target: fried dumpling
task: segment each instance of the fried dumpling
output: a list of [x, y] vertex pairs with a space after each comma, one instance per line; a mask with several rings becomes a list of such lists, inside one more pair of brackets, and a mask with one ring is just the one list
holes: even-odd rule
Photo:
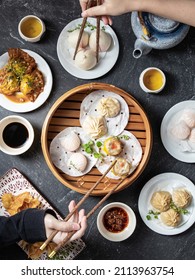
[[[110, 48], [112, 40], [110, 34], [102, 30], [100, 30], [99, 39], [99, 51], [101, 52], [105, 52]], [[95, 31], [91, 33], [89, 40], [89, 47], [94, 51], [96, 51], [96, 31], [97, 33], [96, 29]]]
[[78, 152], [79, 153], [73, 153], [70, 158], [68, 162], [68, 166], [71, 168], [73, 168], [77, 170], [78, 171], [83, 172], [85, 169], [87, 165], [87, 159], [82, 153]]
[[192, 198], [191, 194], [185, 189], [183, 188], [178, 188], [180, 189], [175, 189], [172, 194], [172, 198], [175, 205], [180, 208], [184, 208], [188, 206], [191, 202]]
[[101, 98], [97, 106], [97, 109], [98, 113], [105, 117], [112, 118], [118, 115], [120, 111], [120, 103], [116, 98], [108, 97], [103, 97], [105, 98]]
[[167, 211], [170, 207], [171, 199], [172, 201], [171, 194], [169, 192], [165, 191], [156, 191], [158, 192], [154, 192], [151, 199], [151, 204], [153, 207], [161, 212]]
[[180, 121], [179, 123], [174, 126], [171, 130], [172, 135], [177, 139], [182, 140], [187, 139], [190, 134], [190, 129], [187, 124], [183, 121]]
[[181, 221], [181, 215], [173, 209], [168, 209], [170, 210], [161, 213], [160, 216], [161, 219], [164, 224], [168, 226], [174, 227], [178, 226]]
[[84, 131], [94, 139], [97, 139], [101, 137], [107, 133], [107, 126], [105, 121], [103, 117], [101, 116], [87, 116], [84, 121], [82, 125]]
[[182, 120], [186, 123], [189, 128], [191, 128], [195, 127], [195, 110], [189, 109], [185, 109], [183, 112], [182, 116], [181, 117]]

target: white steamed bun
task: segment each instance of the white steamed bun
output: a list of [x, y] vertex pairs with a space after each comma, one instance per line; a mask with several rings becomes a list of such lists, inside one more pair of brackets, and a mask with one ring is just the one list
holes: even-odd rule
[[[110, 48], [112, 40], [110, 34], [105, 32], [106, 31], [100, 30], [99, 43], [99, 48], [100, 52], [105, 52]], [[98, 31], [94, 30], [96, 31], [92, 32], [89, 38], [89, 47], [94, 51], [96, 51], [96, 32]]]
[[75, 61], [75, 65], [79, 68], [85, 70], [89, 70], [96, 66], [97, 60], [96, 62], [96, 57], [95, 53], [91, 50], [87, 49], [86, 50], [82, 49], [76, 54]]
[[80, 139], [76, 133], [72, 131], [72, 132], [68, 134], [68, 135], [63, 138], [60, 138], [60, 142], [62, 146], [62, 147], [66, 148], [64, 149], [71, 152], [77, 150], [80, 146]]
[[183, 121], [181, 121], [173, 127], [171, 131], [172, 135], [177, 139], [182, 140], [187, 139], [190, 134], [190, 129], [187, 124]]
[[87, 159], [83, 154], [78, 152], [79, 153], [73, 153], [70, 158], [68, 162], [68, 166], [71, 168], [77, 169], [76, 170], [81, 172], [84, 171], [87, 165]]
[[84, 121], [82, 125], [84, 131], [93, 138], [96, 139], [100, 138], [101, 137], [107, 133], [107, 127], [104, 118], [101, 116], [87, 116]]
[[[74, 48], [75, 50], [78, 39], [80, 30], [78, 29], [77, 29], [75, 30], [69, 34], [68, 39], [68, 43], [70, 48]], [[79, 48], [84, 48], [88, 45], [89, 39], [89, 35], [85, 30], [82, 35], [81, 40], [79, 46]]]

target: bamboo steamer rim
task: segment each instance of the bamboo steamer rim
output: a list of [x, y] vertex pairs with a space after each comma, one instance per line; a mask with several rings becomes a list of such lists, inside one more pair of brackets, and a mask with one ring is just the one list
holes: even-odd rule
[[[52, 118], [56, 111], [63, 102], [71, 96], [84, 91], [89, 91], [91, 92], [97, 90], [105, 90], [113, 92], [121, 96], [126, 99], [129, 99], [130, 102], [134, 107], [139, 108], [139, 113], [141, 116], [145, 125], [146, 141], [145, 151], [143, 155], [140, 163], [133, 173], [121, 184], [120, 188], [115, 191], [116, 192], [120, 191], [127, 187], [128, 184], [132, 184], [141, 174], [145, 168], [149, 160], [151, 154], [153, 141], [152, 129], [147, 116], [143, 108], [135, 98], [128, 93], [121, 89], [113, 85], [104, 83], [87, 83], [89, 84], [84, 84], [71, 89], [66, 92], [59, 98], [56, 101], [50, 109], [46, 117], [42, 127], [41, 140], [41, 144], [44, 157], [47, 164], [49, 168], [53, 174], [61, 183], [67, 187], [83, 194], [84, 194], [88, 191], [76, 187], [71, 184], [61, 176], [52, 162], [49, 151], [47, 135], [50, 122]], [[91, 195], [98, 196], [107, 194], [108, 191], [104, 190], [94, 190]], [[131, 179], [129, 182], [129, 177]]]

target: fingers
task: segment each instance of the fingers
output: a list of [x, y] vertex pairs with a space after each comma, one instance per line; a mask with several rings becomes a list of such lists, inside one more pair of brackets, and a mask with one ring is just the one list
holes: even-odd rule
[[86, 9], [88, 0], [80, 0], [80, 4], [82, 11], [85, 11]]
[[76, 233], [72, 236], [71, 241], [75, 240], [82, 237], [84, 234], [87, 227], [87, 217], [85, 216], [83, 216], [80, 222], [81, 227], [80, 228]]
[[93, 7], [86, 10], [83, 10], [82, 14], [80, 15], [83, 17], [88, 17], [97, 16], [101, 16], [106, 14], [105, 11], [104, 6], [102, 5], [94, 7]]

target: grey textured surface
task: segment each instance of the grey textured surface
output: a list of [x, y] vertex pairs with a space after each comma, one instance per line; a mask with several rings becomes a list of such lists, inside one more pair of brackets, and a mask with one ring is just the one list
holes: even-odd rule
[[[122, 243], [113, 243], [106, 240], [99, 234], [96, 224], [96, 219], [98, 211], [90, 218], [87, 231], [84, 237], [87, 247], [78, 257], [78, 259], [182, 259], [190, 260], [195, 258], [195, 225], [182, 234], [175, 236], [164, 236], [156, 233], [147, 228], [141, 219], [138, 210], [138, 197], [143, 186], [151, 177], [164, 172], [174, 172], [179, 173], [187, 177], [195, 183], [194, 164], [183, 163], [170, 156], [163, 147], [160, 137], [160, 125], [163, 117], [170, 108], [177, 103], [186, 100], [195, 100], [195, 29], [191, 28], [185, 40], [174, 48], [167, 50], [152, 50], [151, 53], [136, 60], [132, 55], [135, 38], [131, 28], [130, 14], [127, 14], [113, 19], [113, 27], [118, 37], [120, 45], [120, 53], [117, 63], [110, 72], [95, 81], [113, 84], [132, 94], [141, 104], [150, 118], [154, 136], [152, 155], [146, 168], [138, 180], [130, 187], [110, 197], [107, 202], [120, 201], [130, 205], [135, 212], [137, 219], [137, 227], [132, 237]], [[0, 175], [4, 174], [9, 168], [16, 167], [31, 181], [63, 215], [67, 214], [67, 206], [71, 199], [79, 200], [81, 195], [63, 186], [51, 173], [43, 157], [40, 140], [42, 125], [48, 111], [53, 104], [63, 93], [72, 88], [91, 81], [77, 79], [65, 71], [58, 60], [56, 52], [57, 39], [62, 29], [71, 21], [80, 17], [81, 11], [77, 0], [68, 1], [60, 0], [53, 1], [34, 0], [28, 1], [20, 0], [16, 1], [8, 0], [0, 0], [0, 7], [0, 54], [5, 53], [9, 47], [16, 47], [28, 49], [37, 52], [47, 61], [52, 70], [54, 81], [52, 92], [47, 101], [38, 109], [29, 113], [21, 114], [31, 122], [35, 130], [35, 140], [31, 149], [26, 153], [20, 156], [11, 156], [0, 153]], [[21, 18], [29, 14], [34, 14], [41, 17], [45, 22], [47, 30], [43, 39], [38, 43], [33, 44], [24, 42], [19, 36], [17, 29], [18, 23]], [[138, 78], [143, 69], [152, 66], [159, 67], [165, 72], [167, 79], [166, 86], [161, 95], [150, 95], [143, 92], [139, 86]], [[1, 253], [1, 258], [23, 258], [23, 255], [16, 251]], [[90, 197], [85, 204], [86, 212], [100, 199], [97, 197]], [[13, 114], [0, 106], [0, 118]]]

